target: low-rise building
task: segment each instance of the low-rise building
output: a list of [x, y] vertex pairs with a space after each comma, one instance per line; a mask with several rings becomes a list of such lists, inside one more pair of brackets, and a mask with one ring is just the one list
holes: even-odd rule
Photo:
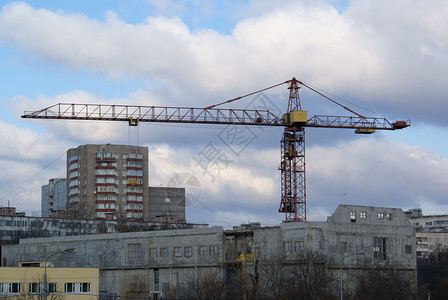
[[[321, 263], [333, 279], [335, 288], [342, 280], [345, 286], [349, 285], [357, 272], [362, 272], [374, 264], [377, 268], [392, 269], [415, 278], [416, 272], [415, 240], [412, 225], [401, 209], [347, 205], [340, 205], [327, 222], [308, 222], [284, 223], [274, 227], [244, 226], [227, 231], [220, 227], [120, 233], [101, 235], [77, 236], [54, 238], [22, 239], [18, 245], [5, 246], [2, 255], [3, 263], [7, 266], [13, 266], [22, 261], [42, 260], [49, 255], [73, 247], [75, 255], [68, 261], [62, 262], [61, 258], [53, 257], [52, 261], [55, 265], [63, 267], [100, 267], [100, 291], [114, 295], [130, 292], [127, 280], [142, 281], [145, 295], [154, 292], [169, 292], [172, 287], [182, 289], [190, 285], [193, 276], [200, 274], [215, 274], [224, 279], [227, 284], [243, 270], [261, 278], [261, 265], [268, 265], [273, 263], [290, 268], [301, 263], [298, 259], [303, 253], [317, 253], [326, 259]], [[226, 291], [231, 294], [232, 289]]]
[[6, 208], [0, 208], [5, 213], [0, 215], [0, 245], [13, 244], [18, 243], [20, 239], [28, 238], [47, 237], [76, 236], [82, 236], [92, 234], [121, 232], [136, 231], [144, 231], [157, 230], [171, 228], [187, 228], [204, 227], [205, 225], [182, 223], [148, 222], [124, 219], [108, 220], [87, 219], [75, 218], [71, 217], [57, 218], [50, 217], [46, 218], [25, 216], [25, 213], [17, 213], [15, 207], [8, 207]]
[[4, 267], [0, 268], [0, 296], [3, 299], [17, 299], [17, 297], [23, 297], [23, 299], [41, 299], [46, 292], [49, 299], [65, 299], [69, 300], [73, 299], [98, 299], [99, 291], [99, 268], [55, 268], [42, 265], [41, 267]]

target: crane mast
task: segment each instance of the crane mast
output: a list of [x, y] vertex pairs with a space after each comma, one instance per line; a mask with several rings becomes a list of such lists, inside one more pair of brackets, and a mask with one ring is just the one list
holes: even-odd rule
[[[285, 127], [281, 142], [281, 161], [280, 165], [281, 177], [281, 198], [279, 212], [285, 213], [285, 222], [306, 221], [306, 187], [305, 164], [305, 128], [298, 122], [294, 122]], [[303, 116], [306, 112], [302, 111], [299, 95], [299, 87], [297, 79], [293, 78], [288, 89], [290, 90], [287, 114], [283, 115], [286, 123], [290, 123], [292, 114], [297, 115], [299, 114]]]
[[[355, 129], [355, 133], [369, 134], [379, 130], [397, 130], [410, 126], [410, 121], [401, 121], [391, 122], [385, 118], [365, 117], [342, 105], [293, 77], [294, 79], [257, 91], [260, 92], [288, 82], [289, 98], [287, 111], [283, 116], [279, 116], [268, 110], [226, 109], [216, 109], [219, 105], [232, 102], [256, 93], [255, 92], [204, 108], [121, 105], [97, 104], [59, 103], [37, 111], [25, 112], [22, 118], [45, 119], [90, 120], [123, 121], [129, 122], [129, 126], [135, 126], [142, 122], [189, 123], [212, 124], [251, 125], [260, 126], [283, 126], [284, 130], [281, 142], [281, 161], [279, 167], [281, 174], [281, 198], [279, 212], [285, 214], [285, 222], [291, 222], [306, 221], [306, 187], [305, 164], [305, 127], [324, 128], [348, 128]], [[333, 102], [356, 116], [339, 116], [315, 115], [308, 119], [306, 111], [302, 110], [299, 94], [300, 86], [304, 86]]]

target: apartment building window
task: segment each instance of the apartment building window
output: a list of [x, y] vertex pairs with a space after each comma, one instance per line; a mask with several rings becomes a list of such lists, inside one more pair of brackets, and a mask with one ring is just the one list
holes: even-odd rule
[[141, 251], [142, 247], [141, 243], [136, 243], [132, 244], [128, 244], [128, 264], [132, 264], [133, 265], [142, 263], [142, 260], [141, 255], [142, 255]]
[[382, 220], [383, 218], [384, 220], [384, 213], [378, 213], [378, 219]]
[[304, 241], [296, 241], [295, 244], [295, 251], [298, 252], [304, 251]]
[[174, 256], [177, 257], [181, 257], [182, 255], [182, 248], [180, 247], [175, 247], [174, 250]]
[[32, 294], [36, 294], [40, 293], [40, 285], [42, 284], [38, 283], [29, 283], [29, 293]]
[[[28, 290], [29, 294], [39, 294], [44, 293], [45, 289], [44, 288], [44, 284], [42, 283], [33, 282], [28, 284]], [[47, 286], [48, 293], [51, 294], [57, 293], [57, 283], [48, 283]]]
[[21, 283], [1, 283], [0, 286], [0, 293], [3, 294], [17, 294], [21, 293]]
[[375, 259], [382, 260], [386, 260], [387, 258], [387, 238], [383, 238], [375, 237], [373, 239], [373, 254]]
[[184, 256], [187, 257], [191, 257], [192, 255], [192, 247], [190, 246], [186, 246], [188, 247], [184, 247]]
[[149, 251], [149, 256], [152, 257], [157, 257], [157, 248], [150, 248]]
[[90, 283], [83, 283], [80, 285], [81, 289], [81, 293], [90, 293]]
[[90, 283], [65, 283], [65, 293], [90, 293]]
[[160, 257], [167, 257], [168, 255], [168, 248], [160, 248]]
[[351, 211], [350, 214], [350, 218], [351, 222], [356, 222], [356, 211]]
[[209, 247], [210, 253], [210, 255], [218, 255], [219, 253], [219, 249], [217, 245], [212, 245]]
[[367, 217], [367, 212], [360, 212], [360, 218], [362, 219], [366, 219]]
[[69, 159], [69, 163], [74, 162], [72, 161], [78, 160], [78, 156], [76, 155], [72, 155]]
[[199, 255], [203, 256], [206, 255], [207, 255], [207, 247], [205, 246], [200, 246], [199, 249]]
[[388, 213], [386, 216], [387, 218], [387, 220], [392, 221], [393, 221], [393, 214]]

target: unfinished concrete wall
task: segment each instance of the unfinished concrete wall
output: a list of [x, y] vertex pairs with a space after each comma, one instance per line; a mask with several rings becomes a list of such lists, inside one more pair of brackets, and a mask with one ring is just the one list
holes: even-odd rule
[[327, 222], [310, 222], [284, 223], [279, 226], [271, 227], [225, 231], [221, 227], [107, 234], [83, 236], [30, 239], [21, 240], [19, 245], [3, 246], [2, 257], [8, 266], [17, 266], [18, 262], [45, 260], [48, 255], [74, 247], [76, 255], [72, 261], [61, 263], [60, 257], [55, 256], [50, 259], [56, 266], [89, 267], [97, 267], [101, 269], [100, 290], [105, 291], [115, 291], [123, 285], [123, 280], [135, 276], [143, 278], [151, 290], [158, 290], [180, 283], [185, 284], [195, 274], [202, 272], [216, 272], [222, 275], [228, 276], [233, 266], [243, 263], [248, 268], [254, 268], [256, 261], [277, 259], [282, 264], [294, 265], [298, 256], [308, 251], [321, 254], [326, 257], [325, 263], [328, 270], [337, 279], [342, 269], [344, 279], [349, 281], [354, 271], [364, 269], [374, 264], [383, 268], [393, 268], [416, 274], [415, 241], [412, 225], [400, 209], [344, 205], [340, 205]]

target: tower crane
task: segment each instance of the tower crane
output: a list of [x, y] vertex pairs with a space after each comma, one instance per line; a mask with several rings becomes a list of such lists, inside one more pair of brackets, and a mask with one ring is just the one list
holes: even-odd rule
[[[281, 197], [279, 211], [285, 215], [285, 222], [291, 222], [306, 221], [306, 188], [305, 165], [305, 127], [326, 128], [344, 128], [355, 129], [355, 133], [370, 134], [378, 130], [393, 130], [402, 129], [410, 126], [410, 121], [398, 121], [392, 122], [384, 118], [366, 117], [346, 107], [308, 85], [292, 77], [292, 79], [256, 92], [204, 108], [151, 106], [65, 103], [59, 103], [37, 111], [29, 112], [25, 111], [21, 118], [46, 119], [94, 120], [125, 121], [131, 126], [136, 126], [141, 122], [190, 123], [247, 125], [254, 126], [278, 126], [285, 127], [281, 141], [281, 160], [279, 168], [281, 172]], [[235, 101], [247, 96], [278, 86], [284, 84], [288, 84], [289, 98], [287, 111], [281, 117], [266, 109], [226, 109], [216, 108], [217, 106]], [[343, 108], [352, 114], [351, 116], [341, 116], [315, 115], [310, 118], [306, 117], [308, 112], [302, 109], [299, 93], [301, 86], [305, 87]]]

